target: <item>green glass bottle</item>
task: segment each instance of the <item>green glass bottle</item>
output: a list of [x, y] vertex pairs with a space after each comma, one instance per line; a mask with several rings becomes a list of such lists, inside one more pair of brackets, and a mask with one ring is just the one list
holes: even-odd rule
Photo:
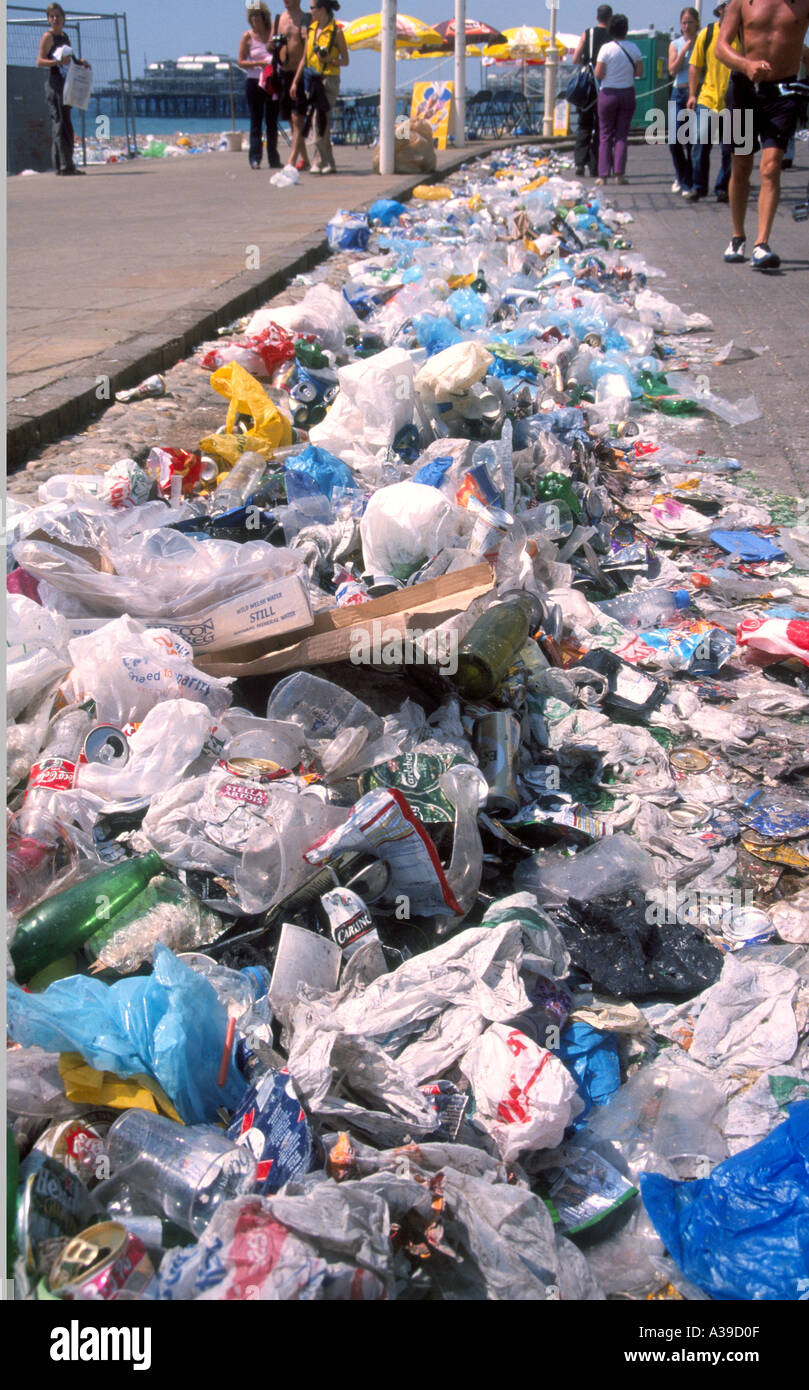
[[475, 623], [459, 646], [457, 671], [452, 679], [463, 697], [472, 700], [485, 700], [497, 689], [505, 678], [529, 635], [534, 630], [541, 616], [541, 606], [535, 597], [523, 591], [508, 591], [501, 600], [489, 607]]
[[10, 949], [17, 982], [23, 984], [55, 960], [76, 949], [137, 896], [153, 877], [163, 870], [162, 861], [154, 851], [144, 856], [117, 864], [46, 899], [20, 918]]

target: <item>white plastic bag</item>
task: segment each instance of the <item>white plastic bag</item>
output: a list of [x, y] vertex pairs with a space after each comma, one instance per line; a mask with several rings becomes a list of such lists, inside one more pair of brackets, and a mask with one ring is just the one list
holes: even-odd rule
[[439, 403], [450, 402], [462, 395], [474, 384], [484, 378], [493, 360], [492, 356], [478, 340], [455, 344], [432, 357], [420, 368], [415, 380], [415, 386], [418, 393], [432, 398]]
[[148, 629], [127, 615], [69, 643], [69, 650], [73, 668], [65, 685], [69, 701], [81, 701], [89, 697], [96, 700], [99, 721], [120, 725], [142, 721], [147, 712], [162, 701], [180, 699], [203, 703], [213, 716], [220, 715], [230, 704], [229, 680], [210, 677], [194, 666], [191, 646], [167, 629]]
[[83, 111], [88, 111], [92, 89], [92, 69], [88, 66], [79, 66], [74, 60], [69, 63], [64, 87], [63, 98], [64, 106]]
[[314, 335], [326, 350], [336, 351], [344, 346], [346, 328], [359, 328], [359, 320], [346, 299], [341, 293], [325, 284], [319, 284], [309, 289], [300, 303], [257, 310], [247, 324], [246, 333], [252, 335], [264, 329], [273, 322], [293, 335]]
[[387, 449], [400, 429], [412, 421], [414, 402], [413, 382], [414, 367], [410, 354], [402, 348], [390, 348], [367, 359], [357, 361], [338, 371], [339, 393], [324, 420], [310, 430], [310, 442], [327, 449], [351, 465], [356, 451], [363, 457]]
[[372, 495], [361, 521], [360, 530], [366, 571], [376, 574], [391, 575], [403, 581], [440, 550], [453, 544], [458, 528], [456, 517], [458, 509], [433, 487], [404, 480], [380, 489]]
[[567, 1126], [585, 1108], [574, 1079], [559, 1059], [515, 1028], [495, 1023], [488, 1028], [463, 1057], [459, 1066], [472, 1082], [477, 1110], [476, 1116], [494, 1140], [504, 1162], [511, 1162], [526, 1150], [555, 1148], [561, 1143]]

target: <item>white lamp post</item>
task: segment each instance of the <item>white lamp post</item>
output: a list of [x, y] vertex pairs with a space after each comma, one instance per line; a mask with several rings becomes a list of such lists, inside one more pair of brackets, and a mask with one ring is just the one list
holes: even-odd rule
[[558, 60], [558, 54], [556, 48], [556, 35], [558, 0], [546, 0], [551, 13], [550, 26], [550, 42], [546, 57], [544, 113], [543, 120], [543, 138], [552, 138], [554, 129], [554, 112], [556, 100], [556, 84]]
[[455, 100], [455, 141], [456, 149], [465, 145], [465, 83], [466, 61], [466, 0], [455, 0], [454, 96]]
[[382, 0], [381, 12], [382, 16], [380, 68], [380, 121], [379, 132], [380, 160], [379, 164], [380, 174], [389, 175], [395, 172], [395, 121], [396, 85], [395, 72], [397, 0]]

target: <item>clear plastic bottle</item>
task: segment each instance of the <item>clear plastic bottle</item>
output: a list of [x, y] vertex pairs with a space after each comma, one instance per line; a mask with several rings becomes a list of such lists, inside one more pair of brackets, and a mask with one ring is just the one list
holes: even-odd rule
[[241, 457], [217, 488], [212, 501], [211, 514], [217, 516], [241, 506], [258, 486], [266, 469], [266, 462], [259, 453], [247, 451]]
[[268, 970], [263, 967], [249, 967], [239, 970], [234, 970], [220, 964], [207, 955], [199, 953], [183, 953], [178, 958], [190, 968], [207, 979], [213, 987], [220, 1002], [227, 1011], [229, 1016], [237, 1020], [261, 997], [268, 993], [271, 978]]
[[661, 622], [670, 620], [689, 607], [690, 597], [688, 590], [673, 590], [658, 587], [651, 589], [622, 595], [614, 599], [594, 605], [602, 612], [628, 629], [651, 629]]
[[738, 574], [724, 567], [719, 567], [703, 572], [697, 572], [692, 575], [692, 580], [699, 590], [705, 591], [713, 599], [720, 602], [751, 601], [769, 594], [778, 581], [766, 582], [756, 581], [751, 577]]
[[73, 788], [83, 742], [95, 723], [95, 706], [92, 701], [59, 715], [53, 722], [49, 740], [31, 769], [23, 804], [7, 825], [7, 898], [9, 909], [16, 914], [22, 913], [56, 887], [61, 879], [78, 862], [78, 852], [60, 807], [64, 794]]

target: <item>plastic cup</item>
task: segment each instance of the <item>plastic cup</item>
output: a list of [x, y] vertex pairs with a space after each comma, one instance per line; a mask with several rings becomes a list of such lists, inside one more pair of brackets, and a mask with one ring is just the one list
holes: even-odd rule
[[167, 1217], [197, 1237], [201, 1235], [220, 1203], [250, 1192], [256, 1183], [256, 1165], [248, 1150], [233, 1145], [219, 1131], [198, 1127], [183, 1127], [164, 1117], [137, 1109], [130, 1109], [112, 1124], [106, 1138], [106, 1149], [113, 1171], [155, 1201]]

